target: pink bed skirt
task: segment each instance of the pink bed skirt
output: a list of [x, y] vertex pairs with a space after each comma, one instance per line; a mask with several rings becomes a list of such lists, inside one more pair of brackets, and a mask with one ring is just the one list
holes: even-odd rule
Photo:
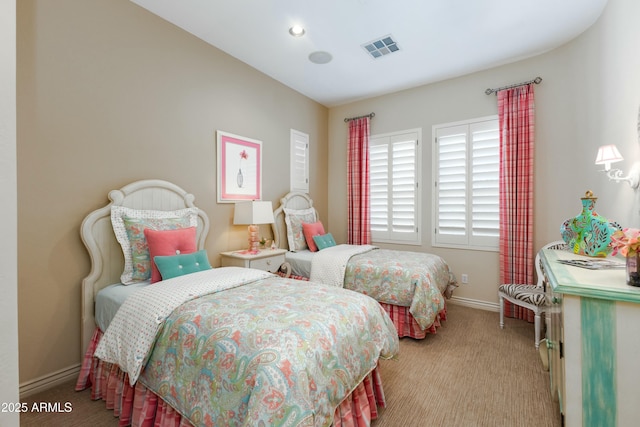
[[410, 337], [416, 339], [424, 339], [429, 333], [436, 334], [437, 328], [441, 326], [441, 321], [446, 321], [446, 307], [439, 313], [431, 326], [424, 330], [422, 330], [418, 323], [409, 311], [409, 307], [396, 306], [384, 303], [379, 303], [389, 315], [397, 330], [399, 338], [406, 337]]
[[[139, 382], [133, 387], [129, 385], [128, 376], [116, 365], [100, 361], [92, 356], [103, 333], [97, 327], [85, 355], [75, 390], [80, 391], [91, 386], [91, 396], [93, 400], [101, 399], [105, 401], [107, 409], [113, 410], [114, 416], [119, 418], [119, 425], [139, 427], [162, 426], [186, 427], [193, 425], [155, 394]], [[337, 408], [334, 416], [333, 427], [361, 427], [370, 426], [372, 420], [376, 419], [378, 415], [378, 407], [385, 407], [385, 400], [378, 368], [376, 367]]]

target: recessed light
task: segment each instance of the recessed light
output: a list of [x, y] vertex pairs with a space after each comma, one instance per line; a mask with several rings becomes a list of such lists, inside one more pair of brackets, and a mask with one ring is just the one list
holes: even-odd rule
[[292, 36], [296, 37], [300, 37], [304, 35], [305, 33], [305, 29], [301, 26], [297, 24], [291, 27], [290, 26], [289, 32]]
[[324, 51], [315, 51], [317, 52], [312, 52], [309, 56], [309, 60], [314, 63], [317, 64], [325, 64], [331, 61], [333, 56], [329, 53]]

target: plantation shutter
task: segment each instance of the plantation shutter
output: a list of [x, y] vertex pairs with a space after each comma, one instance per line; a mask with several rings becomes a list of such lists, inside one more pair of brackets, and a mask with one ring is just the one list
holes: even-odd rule
[[437, 224], [436, 243], [467, 244], [467, 217], [466, 213], [467, 199], [466, 195], [467, 189], [466, 185], [467, 181], [467, 126], [456, 126], [447, 128], [438, 129], [436, 133], [436, 147], [437, 175], [436, 179], [437, 207]]
[[290, 136], [290, 187], [291, 191], [309, 192], [309, 135], [295, 130], [291, 129]]
[[494, 249], [498, 247], [499, 227], [499, 139], [498, 120], [492, 118], [459, 124], [438, 126], [434, 128], [435, 141], [434, 156], [434, 176], [435, 188], [434, 193], [435, 217], [434, 244], [456, 247], [468, 247]]
[[370, 164], [370, 223], [372, 234], [372, 239], [376, 240], [374, 236], [381, 235], [386, 235], [389, 229], [389, 178], [388, 143], [381, 139], [370, 138], [370, 154], [369, 158]]
[[372, 240], [383, 242], [418, 243], [420, 240], [418, 232], [418, 220], [419, 216], [418, 201], [418, 167], [419, 133], [414, 131], [404, 133], [379, 136], [373, 136], [370, 140], [370, 203]]
[[485, 246], [498, 245], [499, 231], [499, 134], [497, 123], [490, 121], [470, 124], [470, 132], [472, 144], [472, 184], [471, 203], [472, 207], [471, 220], [471, 243], [475, 246]]

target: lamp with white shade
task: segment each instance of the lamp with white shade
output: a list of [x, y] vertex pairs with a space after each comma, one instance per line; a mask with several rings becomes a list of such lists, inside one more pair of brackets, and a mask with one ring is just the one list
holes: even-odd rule
[[258, 252], [259, 238], [258, 234], [259, 230], [259, 224], [270, 224], [274, 223], [274, 219], [271, 201], [248, 201], [246, 202], [239, 202], [235, 204], [234, 218], [233, 223], [236, 225], [248, 225], [249, 241], [248, 253], [257, 254]]
[[612, 163], [618, 162], [623, 160], [623, 158], [616, 146], [612, 144], [599, 147], [596, 159], [595, 164], [604, 164], [604, 171], [610, 171]]
[[618, 182], [624, 181], [629, 183], [630, 187], [634, 189], [638, 188], [640, 181], [640, 168], [637, 162], [627, 176], [623, 176], [622, 170], [618, 169], [612, 169], [611, 164], [624, 160], [617, 147], [613, 144], [612, 144], [599, 147], [595, 163], [597, 165], [604, 165], [604, 170], [601, 170], [606, 173], [609, 179]]

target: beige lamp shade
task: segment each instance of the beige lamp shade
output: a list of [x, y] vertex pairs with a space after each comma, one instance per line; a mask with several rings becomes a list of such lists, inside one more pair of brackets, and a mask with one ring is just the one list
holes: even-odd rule
[[239, 225], [266, 224], [274, 223], [274, 219], [272, 207], [272, 203], [269, 201], [249, 201], [245, 202], [239, 202], [235, 204], [234, 219], [234, 224]]

